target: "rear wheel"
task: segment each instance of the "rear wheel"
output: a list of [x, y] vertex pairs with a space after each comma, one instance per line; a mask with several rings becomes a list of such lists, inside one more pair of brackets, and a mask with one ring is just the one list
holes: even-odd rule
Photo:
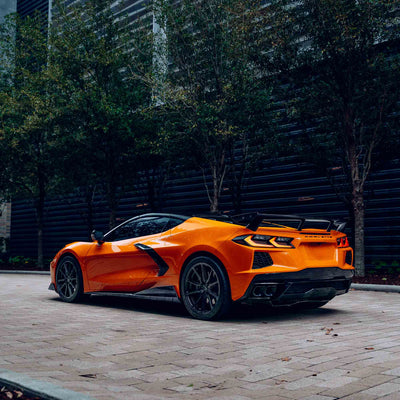
[[61, 299], [66, 302], [76, 302], [80, 300], [84, 297], [83, 286], [83, 282], [81, 270], [78, 261], [72, 256], [66, 256], [62, 258], [57, 266], [56, 273], [56, 285], [57, 291]]
[[205, 256], [201, 256], [195, 258], [188, 263], [183, 272], [181, 280], [181, 286], [180, 290], [183, 303], [188, 312], [195, 318], [205, 320], [211, 320], [220, 318], [227, 313], [231, 305], [230, 291], [229, 282], [221, 266], [216, 261], [209, 257]]

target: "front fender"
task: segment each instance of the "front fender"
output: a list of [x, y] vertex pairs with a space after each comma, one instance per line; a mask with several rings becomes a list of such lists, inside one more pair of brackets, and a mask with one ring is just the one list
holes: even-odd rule
[[86, 272], [86, 265], [84, 261], [84, 257], [86, 256], [90, 249], [94, 245], [98, 245], [91, 242], [74, 242], [67, 245], [59, 251], [51, 262], [50, 265], [51, 282], [52, 282], [57, 290], [55, 278], [56, 268], [60, 259], [65, 255], [71, 255], [76, 258], [81, 268], [82, 272], [84, 287], [85, 288], [89, 287], [88, 284]]

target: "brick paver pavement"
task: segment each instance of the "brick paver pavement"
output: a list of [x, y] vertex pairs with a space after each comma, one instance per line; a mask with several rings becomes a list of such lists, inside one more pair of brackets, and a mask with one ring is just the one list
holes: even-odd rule
[[349, 400], [400, 399], [400, 294], [352, 291], [346, 295], [338, 297], [321, 309], [302, 312], [274, 312], [241, 307], [227, 320], [220, 322], [205, 322], [189, 318], [179, 304], [129, 299], [98, 297], [83, 304], [67, 304], [60, 301], [54, 292], [46, 291], [50, 278], [43, 276], [1, 274], [0, 279], [0, 367], [17, 372], [101, 399], [144, 399], [177, 398], [206, 399], [297, 399], [320, 400], [345, 399]]

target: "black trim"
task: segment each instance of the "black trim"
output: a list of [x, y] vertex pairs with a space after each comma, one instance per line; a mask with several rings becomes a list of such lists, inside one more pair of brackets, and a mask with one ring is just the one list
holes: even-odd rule
[[294, 215], [274, 214], [266, 214], [257, 212], [255, 213], [250, 213], [233, 216], [232, 215], [232, 219], [237, 221], [238, 224], [241, 221], [247, 223], [246, 228], [247, 228], [253, 231], [256, 231], [264, 220], [271, 222], [275, 221], [280, 223], [282, 226], [286, 222], [297, 222], [297, 227], [290, 227], [292, 228], [301, 231], [306, 223], [326, 223], [328, 227], [324, 228], [327, 232], [331, 231], [333, 226], [336, 226], [339, 231], [343, 230], [345, 226], [345, 222], [336, 221], [328, 219], [321, 219], [307, 218]]
[[138, 243], [134, 246], [138, 249], [146, 252], [156, 263], [160, 269], [158, 275], [158, 276], [162, 276], [168, 271], [169, 267], [166, 262], [162, 259], [156, 251], [149, 246], [139, 243]]
[[48, 288], [48, 290], [50, 290], [57, 291], [55, 289], [55, 285], [52, 283], [51, 282]]
[[268, 252], [262, 251], [255, 251], [253, 260], [252, 269], [257, 269], [267, 267], [273, 265], [273, 261], [270, 254]]
[[193, 214], [193, 218], [194, 217], [205, 219], [218, 221], [230, 223], [235, 223], [235, 222], [229, 215], [217, 213], [213, 213], [209, 212], [211, 213]]
[[346, 250], [345, 263], [346, 263], [350, 265], [354, 265], [352, 263], [353, 259], [352, 261], [352, 251], [348, 250], [347, 252]]
[[348, 292], [354, 272], [353, 270], [346, 270], [336, 267], [328, 267], [324, 268], [310, 268], [295, 272], [259, 274], [254, 277], [245, 294], [239, 301], [250, 303], [257, 302], [261, 302], [268, 303], [272, 305], [289, 305], [304, 301], [327, 301], [338, 295], [343, 294]]

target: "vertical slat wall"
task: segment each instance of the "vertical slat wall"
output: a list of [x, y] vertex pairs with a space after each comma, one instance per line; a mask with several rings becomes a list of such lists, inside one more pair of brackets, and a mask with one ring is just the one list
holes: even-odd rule
[[[348, 214], [345, 205], [339, 201], [326, 178], [318, 174], [312, 166], [299, 162], [292, 158], [286, 158], [251, 172], [251, 177], [247, 180], [243, 198], [243, 211], [263, 210], [273, 213], [291, 213], [309, 216], [340, 218], [347, 218]], [[385, 262], [390, 267], [393, 261], [400, 260], [400, 162], [393, 162], [390, 166], [373, 175], [368, 187], [366, 206], [366, 252], [368, 265]], [[46, 202], [44, 239], [46, 257], [51, 258], [64, 244], [74, 241], [89, 240], [89, 232], [85, 224], [84, 215], [86, 211], [85, 203], [79, 197], [70, 195], [63, 198], [55, 198]], [[208, 202], [202, 175], [196, 171], [190, 171], [182, 176], [171, 176], [165, 187], [162, 211], [187, 214], [208, 211]], [[35, 212], [31, 202], [26, 200], [14, 200], [12, 204], [11, 245], [11, 254], [34, 257], [36, 253], [36, 227]], [[122, 220], [144, 212], [148, 212], [143, 194], [127, 193], [120, 203], [118, 217]], [[96, 203], [94, 221], [99, 230], [107, 231], [108, 212], [104, 201], [98, 196]], [[220, 207], [222, 211], [231, 210], [232, 206], [229, 190], [224, 190]]]

